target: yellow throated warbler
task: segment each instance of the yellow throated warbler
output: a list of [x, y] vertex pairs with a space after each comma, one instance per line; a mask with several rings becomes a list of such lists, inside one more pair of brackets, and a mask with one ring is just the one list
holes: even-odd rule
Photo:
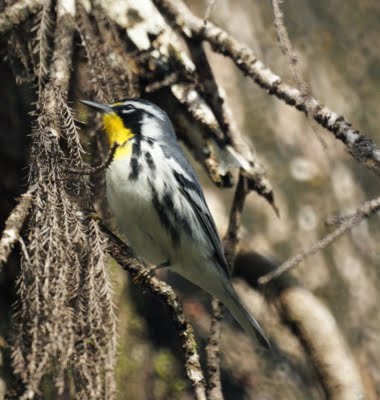
[[264, 347], [269, 348], [269, 343], [256, 320], [249, 314], [240, 302], [230, 282], [229, 271], [224, 255], [222, 245], [195, 172], [185, 156], [177, 141], [173, 127], [166, 113], [157, 106], [145, 100], [139, 99], [126, 99], [111, 105], [100, 104], [90, 101], [81, 101], [86, 105], [103, 113], [103, 122], [110, 146], [118, 145], [113, 160], [106, 171], [107, 199], [119, 228], [126, 236], [137, 255], [159, 267], [168, 267], [222, 301], [248, 334], [256, 336]]

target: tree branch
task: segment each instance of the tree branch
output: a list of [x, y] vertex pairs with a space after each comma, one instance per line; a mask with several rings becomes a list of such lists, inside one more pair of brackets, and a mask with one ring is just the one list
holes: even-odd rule
[[284, 22], [284, 16], [281, 10], [280, 5], [281, 0], [272, 0], [272, 4], [274, 16], [274, 22], [277, 32], [278, 39], [280, 44], [281, 52], [287, 57], [288, 63], [291, 69], [295, 85], [304, 93], [307, 93], [308, 89], [306, 83], [297, 67], [298, 61], [291, 42], [286, 28]]
[[[292, 73], [294, 81], [297, 87], [305, 97], [310, 98], [309, 88], [307, 84], [303, 78], [301, 73], [298, 67], [298, 59], [294, 50], [287, 31], [284, 21], [284, 16], [280, 6], [281, 0], [272, 0], [273, 11], [274, 15], [274, 22], [277, 32], [278, 39], [280, 44], [281, 51], [286, 57]], [[311, 128], [317, 138], [320, 142], [325, 149], [327, 146], [323, 138], [319, 133], [316, 128], [312, 123]], [[308, 110], [308, 117], [313, 120], [312, 110]]]
[[212, 317], [208, 341], [205, 349], [207, 358], [207, 372], [208, 376], [207, 389], [207, 400], [223, 400], [220, 371], [220, 349], [221, 327], [221, 322], [223, 318], [223, 305], [218, 299], [214, 298], [212, 300]]
[[207, 40], [215, 51], [231, 58], [244, 74], [250, 77], [258, 85], [287, 104], [305, 113], [330, 132], [345, 145], [347, 149], [354, 158], [380, 175], [380, 150], [374, 142], [358, 131], [353, 129], [344, 117], [324, 106], [316, 99], [311, 96], [306, 96], [299, 90], [283, 82], [281, 78], [275, 74], [260, 61], [249, 47], [241, 43], [222, 29], [209, 22], [205, 25], [202, 19], [195, 16], [182, 1], [160, 0], [153, 0], [153, 2], [167, 19], [169, 23], [179, 30], [187, 37], [197, 37], [202, 40]]
[[246, 177], [241, 170], [239, 177], [235, 193], [233, 200], [229, 218], [229, 223], [228, 227], [227, 232], [223, 240], [226, 258], [229, 265], [232, 273], [232, 267], [234, 264], [236, 255], [238, 252], [239, 239], [239, 234], [241, 223], [241, 217], [243, 210], [246, 198], [250, 191], [248, 181]]
[[55, 84], [62, 92], [63, 97], [66, 98], [71, 72], [73, 38], [75, 26], [75, 0], [59, 0], [57, 3], [57, 18], [54, 47], [54, 54], [51, 69], [51, 77]]
[[364, 399], [364, 389], [359, 371], [352, 354], [347, 345], [334, 317], [326, 306], [315, 296], [307, 290], [303, 288], [295, 286], [282, 291], [277, 298], [280, 304], [285, 318], [294, 325], [297, 329], [308, 354], [317, 370], [328, 399], [341, 400], [351, 400]]
[[[223, 315], [223, 304], [219, 301], [213, 298], [212, 305], [213, 316], [211, 324], [210, 333], [206, 349], [208, 377], [208, 388], [207, 392], [209, 400], [223, 400], [220, 373], [220, 349], [219, 345], [221, 333], [221, 322]], [[234, 264], [235, 258], [238, 250], [239, 238], [239, 233], [241, 222], [241, 216], [244, 206], [246, 197], [250, 190], [248, 186], [248, 181], [241, 170], [239, 177], [230, 213], [229, 224], [224, 240], [224, 249], [227, 261], [231, 269]]]
[[327, 235], [308, 249], [296, 255], [285, 262], [273, 271], [263, 276], [259, 280], [259, 284], [264, 285], [286, 272], [298, 265], [299, 263], [308, 257], [327, 247], [349, 230], [353, 228], [360, 223], [363, 219], [368, 217], [380, 210], [380, 197], [369, 201], [365, 203], [346, 219], [342, 223], [338, 228], [331, 233]]
[[[237, 151], [236, 155], [241, 165], [247, 173], [250, 189], [255, 191], [266, 199], [278, 214], [278, 212], [274, 199], [272, 187], [266, 175], [263, 167], [258, 160], [254, 151], [251, 147], [244, 139], [242, 134], [232, 116], [232, 114], [224, 95], [215, 78], [203, 45], [198, 38], [194, 39], [188, 38], [187, 44], [198, 74], [198, 84], [205, 98], [213, 112], [217, 120], [224, 135], [224, 141], [231, 144], [233, 149]], [[242, 154], [243, 158], [237, 156]]]
[[[293, 331], [296, 327], [298, 337], [313, 365], [317, 372], [328, 399], [341, 400], [353, 400], [364, 398], [364, 392], [363, 383], [353, 354], [350, 350], [332, 313], [317, 296], [300, 285], [295, 278], [288, 275], [282, 275], [277, 279], [271, 282], [263, 293], [270, 303], [278, 306], [281, 312], [282, 321], [287, 323]], [[253, 251], [240, 252], [237, 257], [235, 265], [236, 275], [242, 278], [250, 285], [255, 288], [259, 277], [276, 268], [276, 263]], [[277, 343], [280, 349], [285, 344]]]
[[28, 215], [32, 202], [33, 197], [31, 191], [29, 191], [22, 195], [18, 203], [9, 216], [6, 222], [0, 241], [0, 266], [4, 263], [6, 263], [9, 256], [16, 242], [19, 238], [19, 234], [24, 222]]
[[13, 29], [24, 22], [32, 15], [36, 13], [42, 6], [42, 0], [21, 0], [10, 6], [2, 13], [0, 15], [0, 35], [5, 35], [9, 33]]
[[193, 386], [196, 400], [206, 400], [204, 376], [201, 367], [196, 343], [191, 325], [187, 322], [178, 298], [170, 286], [149, 273], [147, 268], [134, 258], [132, 251], [128, 246], [103, 226], [102, 228], [104, 233], [108, 238], [109, 244], [109, 253], [120, 265], [125, 270], [129, 272], [134, 280], [162, 301], [168, 308], [169, 312], [178, 332], [184, 352], [186, 373]]

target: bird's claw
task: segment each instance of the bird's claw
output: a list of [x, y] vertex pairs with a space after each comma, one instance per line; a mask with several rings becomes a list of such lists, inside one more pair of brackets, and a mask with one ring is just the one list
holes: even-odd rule
[[147, 280], [148, 280], [154, 276], [154, 272], [156, 268], [156, 266], [150, 266], [143, 269], [137, 274], [132, 278], [133, 283], [137, 285], [141, 284], [142, 283]]
[[93, 211], [88, 213], [88, 217], [92, 220], [97, 222], [101, 222], [102, 221], [100, 217], [96, 212], [97, 211]]

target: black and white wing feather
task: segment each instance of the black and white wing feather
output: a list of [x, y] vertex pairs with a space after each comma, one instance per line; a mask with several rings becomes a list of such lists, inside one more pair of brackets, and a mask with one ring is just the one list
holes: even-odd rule
[[218, 262], [228, 277], [230, 276], [229, 268], [224, 255], [222, 244], [218, 235], [214, 221], [209, 210], [201, 188], [195, 173], [190, 166], [185, 172], [190, 176], [191, 180], [186, 177], [179, 171], [175, 171], [174, 175], [179, 186], [180, 191], [187, 200], [203, 229], [213, 248], [215, 257]]

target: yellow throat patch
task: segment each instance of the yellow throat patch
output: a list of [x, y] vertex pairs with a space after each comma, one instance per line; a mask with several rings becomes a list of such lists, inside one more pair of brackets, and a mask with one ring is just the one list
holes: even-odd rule
[[116, 143], [120, 145], [116, 150], [114, 157], [115, 159], [119, 159], [132, 153], [132, 143], [130, 140], [135, 136], [132, 131], [125, 126], [122, 119], [115, 113], [111, 113], [103, 115], [103, 124], [108, 140], [109, 144], [111, 147]]

